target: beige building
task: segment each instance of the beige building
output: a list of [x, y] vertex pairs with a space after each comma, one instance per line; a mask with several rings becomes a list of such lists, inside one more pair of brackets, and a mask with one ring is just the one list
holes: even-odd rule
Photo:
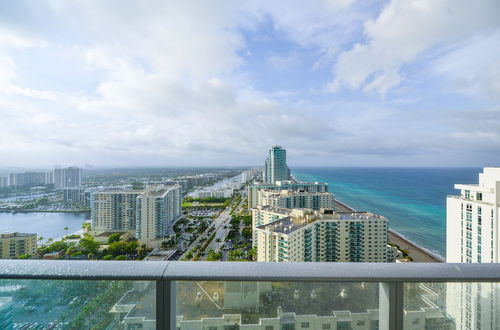
[[169, 236], [174, 234], [172, 226], [175, 221], [182, 215], [182, 189], [180, 185], [175, 185], [171, 186], [154, 186], [147, 189], [137, 197], [137, 216], [136, 237], [141, 245], [144, 244], [149, 248], [159, 248], [164, 239]]
[[36, 253], [37, 245], [37, 235], [35, 234], [21, 233], [16, 232], [10, 233], [0, 234], [0, 257], [3, 259], [9, 259], [16, 258], [24, 254], [29, 255], [33, 255]]
[[91, 201], [91, 210], [92, 230], [97, 233], [112, 231], [122, 232], [125, 231], [131, 231], [135, 232], [136, 228], [136, 215], [137, 197], [143, 193], [143, 190], [104, 190], [92, 194]]
[[282, 190], [278, 191], [274, 190], [258, 190], [258, 205], [267, 206], [271, 206], [281, 208], [304, 208], [316, 210], [325, 209], [335, 209], [335, 202], [334, 195], [329, 192], [308, 192], [304, 190]]
[[[330, 210], [313, 211], [305, 209], [279, 210], [270, 208], [268, 213], [265, 207], [253, 214], [261, 213], [265, 223], [256, 226], [255, 231], [257, 238], [256, 246], [259, 262], [349, 262], [387, 262], [387, 252], [388, 225], [385, 217], [365, 212], [334, 212]], [[277, 217], [280, 219], [271, 222], [267, 221]]]

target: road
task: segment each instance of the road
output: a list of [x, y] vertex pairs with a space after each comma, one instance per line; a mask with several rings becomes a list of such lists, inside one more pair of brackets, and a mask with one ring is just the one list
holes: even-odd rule
[[[216, 229], [216, 233], [213, 240], [209, 243], [202, 256], [199, 260], [206, 260], [208, 255], [207, 252], [212, 249], [217, 253], [222, 245], [223, 245], [230, 230], [230, 223], [231, 217], [229, 213], [231, 209], [231, 204], [217, 219], [216, 221], [220, 219], [221, 221]], [[243, 192], [241, 200], [235, 209], [235, 214], [239, 211], [242, 205], [242, 203], [245, 199], [245, 195]], [[227, 211], [227, 215], [225, 218], [221, 219], [221, 216], [226, 213]], [[217, 241], [218, 237], [221, 241], [219, 244]]]

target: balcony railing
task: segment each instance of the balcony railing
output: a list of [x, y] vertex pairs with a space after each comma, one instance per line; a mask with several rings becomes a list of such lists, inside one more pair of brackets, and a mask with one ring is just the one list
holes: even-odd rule
[[[457, 320], [452, 312], [461, 306], [459, 300], [450, 300], [450, 294], [470, 294], [473, 300], [479, 294], [493, 294], [494, 290], [484, 290], [500, 281], [500, 264], [469, 264], [419, 263], [398, 264], [382, 263], [276, 263], [220, 262], [86, 261], [0, 260], [0, 329], [13, 328], [13, 324], [22, 325], [37, 324], [38, 328], [69, 329], [81, 328], [112, 329], [243, 329], [247, 328], [258, 329], [391, 329], [455, 329]], [[452, 306], [446, 305], [446, 299], [456, 302]]]

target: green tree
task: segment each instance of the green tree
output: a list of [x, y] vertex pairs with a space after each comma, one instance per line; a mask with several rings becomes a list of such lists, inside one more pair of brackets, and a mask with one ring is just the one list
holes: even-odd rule
[[30, 259], [32, 256], [28, 254], [22, 254], [18, 256], [18, 259]]
[[77, 248], [81, 251], [82, 254], [86, 254], [87, 256], [90, 252], [95, 254], [100, 245], [99, 243], [95, 241], [93, 237], [88, 234], [84, 234], [84, 238], [82, 238], [78, 244]]
[[120, 255], [116, 257], [115, 260], [126, 260], [126, 256], [124, 255]]
[[142, 182], [138, 181], [134, 181], [130, 184], [132, 184], [132, 189], [135, 190], [140, 190], [144, 189], [144, 184]]
[[115, 234], [111, 234], [108, 238], [108, 244], [112, 244], [111, 243], [120, 241], [121, 233], [113, 233]]
[[229, 252], [228, 261], [245, 261], [245, 252], [240, 249], [236, 249]]
[[250, 227], [246, 227], [242, 230], [242, 234], [245, 239], [248, 240], [252, 237], [252, 229]]

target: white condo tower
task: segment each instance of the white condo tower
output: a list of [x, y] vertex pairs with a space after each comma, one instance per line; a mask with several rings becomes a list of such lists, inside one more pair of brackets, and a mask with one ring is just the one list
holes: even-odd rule
[[[479, 184], [456, 184], [455, 188], [461, 191], [460, 195], [447, 197], [447, 243], [446, 262], [451, 263], [488, 263], [499, 262], [499, 250], [500, 244], [499, 237], [500, 189], [500, 167], [487, 167], [479, 175]], [[455, 283], [447, 285], [447, 311], [455, 320], [457, 330], [468, 329], [498, 329], [500, 325], [500, 314], [495, 312], [500, 305], [500, 292], [497, 284], [487, 283]]]

